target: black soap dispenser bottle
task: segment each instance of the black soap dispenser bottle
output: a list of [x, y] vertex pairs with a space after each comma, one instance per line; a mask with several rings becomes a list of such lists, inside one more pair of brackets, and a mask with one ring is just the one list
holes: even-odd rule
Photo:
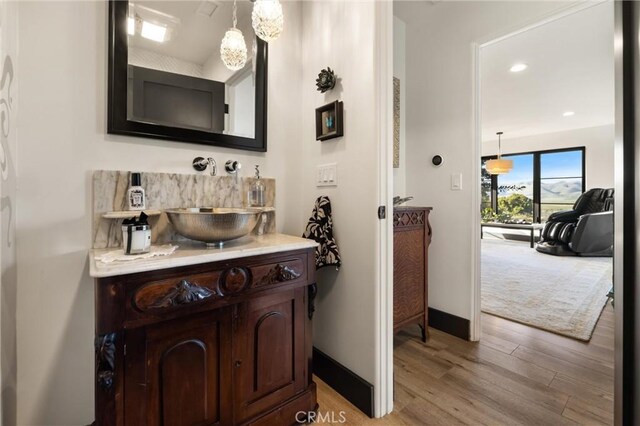
[[146, 207], [146, 195], [144, 189], [141, 185], [141, 174], [136, 172], [131, 174], [130, 186], [127, 192], [127, 195], [129, 210], [144, 210]]

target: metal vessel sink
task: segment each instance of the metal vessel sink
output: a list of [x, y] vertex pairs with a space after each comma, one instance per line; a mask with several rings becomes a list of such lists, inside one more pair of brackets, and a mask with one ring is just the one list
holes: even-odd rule
[[201, 207], [199, 208], [190, 208], [170, 209], [165, 211], [171, 223], [179, 234], [190, 239], [204, 242], [208, 245], [220, 247], [226, 242], [242, 237], [250, 233], [255, 226], [262, 210], [255, 208], [211, 208]]

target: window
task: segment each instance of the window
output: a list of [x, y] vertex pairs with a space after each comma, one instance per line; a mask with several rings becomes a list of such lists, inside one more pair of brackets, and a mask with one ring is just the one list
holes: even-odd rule
[[513, 169], [507, 174], [497, 176], [497, 211], [500, 216], [499, 218], [501, 222], [522, 223], [533, 223], [533, 176], [534, 158], [533, 154], [522, 154], [520, 155], [514, 155], [504, 156], [504, 158], [513, 160]]
[[577, 148], [506, 155], [502, 158], [513, 160], [513, 170], [504, 175], [492, 176], [486, 171], [485, 162], [493, 157], [482, 157], [482, 203], [481, 207], [483, 221], [494, 221], [506, 223], [528, 223], [545, 221], [552, 212], [570, 209], [576, 200], [585, 190], [584, 167], [584, 147]]
[[578, 197], [584, 192], [583, 161], [583, 150], [576, 151], [566, 151], [547, 153], [541, 153], [540, 158], [540, 192], [541, 220], [545, 222], [550, 214], [558, 211], [571, 209]]

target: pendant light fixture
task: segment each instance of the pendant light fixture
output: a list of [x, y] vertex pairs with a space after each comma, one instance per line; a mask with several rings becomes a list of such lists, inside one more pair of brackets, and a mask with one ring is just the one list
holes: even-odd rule
[[282, 6], [278, 0], [255, 0], [252, 13], [252, 25], [255, 32], [258, 37], [266, 42], [270, 42], [275, 40], [279, 37], [283, 30], [283, 23], [284, 19], [283, 15]]
[[508, 174], [513, 168], [513, 160], [506, 160], [501, 158], [501, 137], [504, 132], [497, 132], [498, 138], [498, 154], [497, 159], [488, 160], [486, 163], [486, 171], [492, 175]]
[[221, 42], [220, 51], [221, 59], [227, 68], [234, 71], [242, 69], [245, 65], [247, 60], [247, 49], [243, 34], [240, 30], [236, 28], [237, 24], [237, 9], [236, 0], [234, 0], [233, 7], [233, 27], [228, 30]]

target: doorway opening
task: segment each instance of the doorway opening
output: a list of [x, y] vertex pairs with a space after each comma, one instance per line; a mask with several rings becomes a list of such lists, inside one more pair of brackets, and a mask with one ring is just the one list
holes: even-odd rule
[[611, 1], [571, 10], [540, 23], [478, 45], [476, 51], [478, 183], [477, 207], [481, 212], [474, 226], [478, 233], [473, 301], [474, 309], [472, 338], [494, 347], [508, 356], [504, 362], [515, 362], [548, 373], [549, 377], [542, 379], [551, 394], [560, 391], [566, 400], [561, 416], [578, 421], [612, 423], [614, 382], [613, 241], [615, 107], [614, 6]]

